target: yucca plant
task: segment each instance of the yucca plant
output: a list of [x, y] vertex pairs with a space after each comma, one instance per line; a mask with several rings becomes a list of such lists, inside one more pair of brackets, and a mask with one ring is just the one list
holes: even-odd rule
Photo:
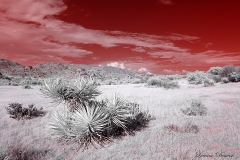
[[109, 140], [111, 136], [117, 136], [126, 133], [133, 135], [133, 131], [136, 127], [132, 127], [134, 123], [139, 124], [144, 123], [149, 121], [149, 116], [148, 112], [144, 112], [140, 111], [138, 104], [132, 103], [124, 99], [118, 94], [114, 94], [114, 96], [97, 102], [94, 98], [101, 93], [97, 90], [97, 86], [98, 87], [93, 79], [83, 78], [78, 77], [70, 80], [65, 78], [51, 79], [46, 80], [44, 87], [40, 90], [44, 95], [53, 99], [53, 103], [58, 104], [64, 102], [67, 106], [58, 110], [53, 113], [53, 118], [49, 125], [49, 129], [53, 131], [53, 135], [60, 141], [74, 142], [78, 142], [79, 147], [87, 147], [90, 143], [94, 146], [97, 144], [102, 145]]
[[89, 104], [84, 107], [79, 107], [73, 112], [65, 108], [63, 108], [58, 111], [54, 112], [52, 121], [49, 125], [49, 128], [52, 130], [55, 137], [59, 139], [64, 138], [66, 141], [71, 142], [77, 142], [79, 143], [79, 147], [87, 147], [91, 143], [94, 147], [96, 143], [97, 144], [102, 145], [109, 138], [103, 135], [103, 133], [108, 129], [108, 115], [104, 112], [104, 108], [97, 102], [90, 102]]

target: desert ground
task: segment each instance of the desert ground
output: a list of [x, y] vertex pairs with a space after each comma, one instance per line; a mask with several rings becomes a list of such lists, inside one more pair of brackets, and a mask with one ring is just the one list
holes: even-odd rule
[[[148, 126], [140, 131], [136, 131], [134, 136], [125, 136], [113, 139], [113, 142], [109, 142], [103, 147], [95, 148], [91, 147], [83, 151], [82, 150], [76, 151], [73, 144], [68, 144], [59, 143], [51, 137], [51, 133], [46, 127], [51, 117], [51, 113], [64, 105], [52, 106], [51, 99], [44, 97], [40, 91], [41, 86], [32, 86], [32, 89], [23, 89], [22, 86], [0, 86], [0, 147], [4, 148], [20, 146], [38, 150], [47, 150], [48, 153], [45, 159], [58, 160], [105, 160], [109, 159], [120, 160], [157, 160], [164, 159], [168, 160], [199, 159], [203, 160], [222, 159], [226, 160], [231, 159], [235, 160], [240, 159], [240, 83], [229, 83], [225, 84], [217, 83], [211, 87], [203, 87], [203, 85], [189, 85], [186, 79], [181, 79], [179, 82], [180, 88], [170, 89], [147, 87], [143, 84], [113, 85], [105, 85], [99, 86], [99, 90], [103, 92], [97, 99], [101, 99], [107, 96], [110, 96], [115, 93], [119, 93], [131, 101], [138, 103], [143, 110], [147, 109], [156, 118], [149, 122]], [[9, 117], [5, 108], [11, 103], [19, 103], [26, 107], [30, 104], [34, 104], [38, 108], [43, 107], [43, 111], [46, 111], [46, 115], [34, 119], [18, 121]], [[196, 99], [201, 100], [202, 104], [207, 108], [207, 114], [202, 116], [189, 116], [182, 113], [180, 109], [185, 102], [192, 99]], [[179, 128], [186, 128], [190, 125], [195, 126], [194, 131], [185, 132], [181, 132]]]

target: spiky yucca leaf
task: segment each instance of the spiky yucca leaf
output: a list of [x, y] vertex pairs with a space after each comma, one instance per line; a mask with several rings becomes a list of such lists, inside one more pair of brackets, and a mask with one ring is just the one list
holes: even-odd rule
[[50, 121], [48, 128], [49, 129], [52, 131], [55, 138], [60, 138], [64, 136], [69, 140], [73, 139], [71, 138], [76, 136], [74, 135], [76, 134], [72, 133], [71, 117], [71, 113], [68, 109], [64, 107], [65, 108], [61, 108], [53, 113], [52, 116], [52, 121]]
[[40, 90], [45, 96], [50, 98], [54, 100], [51, 102], [55, 105], [59, 105], [60, 103], [64, 102], [64, 99], [66, 92], [65, 90], [67, 85], [66, 81], [65, 81], [60, 78], [55, 78], [57, 79], [51, 78], [44, 80], [44, 83], [41, 89]]
[[45, 96], [53, 99], [52, 104], [53, 102], [56, 106], [57, 105], [63, 102], [67, 103], [70, 105], [76, 105], [88, 102], [92, 99], [101, 94], [101, 92], [96, 88], [98, 87], [93, 79], [89, 78], [83, 78], [78, 76], [72, 79], [62, 78], [64, 77], [55, 79], [52, 78], [45, 80], [44, 86], [40, 90]]

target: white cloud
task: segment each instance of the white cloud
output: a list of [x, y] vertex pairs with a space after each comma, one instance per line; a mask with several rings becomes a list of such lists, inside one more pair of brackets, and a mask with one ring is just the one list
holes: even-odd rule
[[141, 68], [137, 70], [139, 73], [145, 73], [149, 72], [148, 69], [144, 68]]
[[135, 47], [137, 48], [133, 48], [132, 51], [139, 52], [146, 52], [146, 50], [141, 47]]
[[113, 63], [108, 63], [107, 66], [115, 67], [118, 68], [125, 69], [126, 68], [124, 64], [125, 63], [112, 62]]
[[167, 5], [173, 5], [173, 4], [172, 0], [159, 0], [160, 3]]
[[165, 69], [162, 71], [165, 73], [172, 73], [176, 72], [176, 71]]
[[206, 49], [207, 48], [213, 45], [214, 44], [210, 42], [206, 44], [205, 45]]

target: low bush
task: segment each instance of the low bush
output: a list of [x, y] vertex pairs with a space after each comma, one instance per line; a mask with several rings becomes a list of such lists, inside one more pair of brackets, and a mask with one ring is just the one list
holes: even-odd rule
[[212, 67], [206, 72], [213, 75], [219, 75], [220, 71], [224, 68], [222, 67], [220, 67], [216, 66], [218, 67]]
[[107, 80], [103, 83], [106, 85], [116, 85], [117, 83], [115, 81], [111, 80]]
[[147, 81], [147, 85], [150, 86], [162, 87], [166, 89], [170, 89], [179, 88], [178, 82], [167, 79], [169, 78], [158, 76], [153, 76], [155, 77], [150, 77]]
[[232, 72], [229, 76], [228, 78], [230, 82], [239, 82], [240, 80], [240, 73], [234, 72]]
[[11, 83], [8, 85], [15, 86], [19, 86], [19, 84], [17, 83]]
[[204, 106], [201, 102], [200, 100], [193, 99], [189, 101], [188, 101], [181, 107], [181, 111], [185, 114], [189, 116], [195, 116], [199, 115], [201, 116], [206, 114], [207, 112], [207, 108], [205, 107]]
[[198, 133], [199, 131], [199, 127], [195, 124], [191, 122], [189, 122], [185, 124], [183, 128], [183, 131], [186, 133]]
[[140, 79], [133, 79], [132, 81], [131, 79], [131, 84], [139, 84], [144, 82]]
[[229, 81], [230, 80], [226, 77], [222, 77], [224, 78], [221, 78], [221, 83], [228, 83]]
[[219, 75], [222, 77], [229, 77], [230, 74], [235, 71], [235, 69], [233, 65], [228, 65], [226, 66], [225, 66], [222, 68], [223, 69], [219, 71]]
[[166, 78], [168, 78], [170, 80], [177, 80], [181, 79], [185, 77], [184, 75], [174, 74], [176, 75], [167, 75]]
[[29, 85], [24, 85], [23, 88], [26, 89], [31, 89], [33, 88]]
[[0, 79], [5, 79], [11, 81], [11, 78], [5, 75], [0, 75]]
[[215, 82], [216, 83], [221, 82], [221, 76], [217, 75], [213, 75], [212, 78]]
[[208, 79], [204, 79], [203, 82], [203, 86], [206, 87], [210, 86], [214, 86], [214, 80], [210, 79], [206, 78]]
[[22, 104], [16, 103], [12, 103], [7, 107], [5, 107], [7, 112], [10, 116], [10, 118], [17, 119], [17, 120], [24, 119], [30, 119], [34, 117], [37, 117], [42, 116], [46, 113], [42, 111], [42, 108], [39, 109], [39, 111], [36, 107], [35, 108], [33, 104], [29, 105], [29, 108], [24, 108], [23, 109]]
[[202, 71], [198, 71], [198, 70], [194, 72], [189, 72], [187, 75], [187, 79], [190, 85], [191, 84], [197, 84], [195, 85], [201, 84], [205, 81], [203, 80], [209, 79], [208, 76], [209, 75], [205, 73]]

